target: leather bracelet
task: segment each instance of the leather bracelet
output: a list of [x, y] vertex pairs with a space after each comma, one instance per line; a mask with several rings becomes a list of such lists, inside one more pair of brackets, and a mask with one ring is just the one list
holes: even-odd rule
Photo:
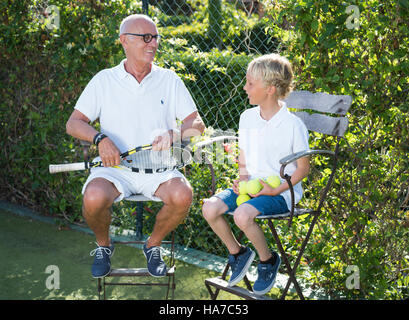
[[103, 139], [107, 137], [105, 134], [101, 133], [97, 133], [94, 137], [93, 140], [93, 142], [97, 147], [99, 144]]

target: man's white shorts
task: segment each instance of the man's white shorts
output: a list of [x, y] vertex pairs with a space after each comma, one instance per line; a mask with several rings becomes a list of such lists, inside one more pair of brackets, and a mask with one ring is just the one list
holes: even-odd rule
[[177, 170], [162, 172], [163, 173], [148, 174], [131, 172], [126, 170], [115, 168], [96, 167], [91, 169], [91, 172], [82, 189], [82, 193], [83, 195], [89, 182], [96, 178], [103, 178], [114, 184], [120, 194], [115, 200], [115, 202], [119, 202], [124, 198], [128, 197], [134, 194], [141, 194], [155, 201], [162, 201], [154, 195], [160, 184], [174, 178], [180, 178], [185, 179], [184, 175]]

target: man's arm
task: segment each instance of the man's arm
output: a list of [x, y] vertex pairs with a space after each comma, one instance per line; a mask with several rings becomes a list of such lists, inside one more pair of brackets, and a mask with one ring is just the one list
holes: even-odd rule
[[[74, 110], [66, 124], [66, 133], [76, 138], [93, 143], [93, 139], [98, 132], [98, 131], [89, 124], [90, 121], [84, 114], [77, 110]], [[104, 167], [108, 167], [112, 166], [119, 165], [121, 160], [119, 156], [120, 152], [113, 142], [112, 142], [109, 137], [102, 139], [98, 145], [99, 154], [103, 163]]]
[[77, 110], [74, 110], [66, 124], [66, 133], [76, 138], [93, 143], [94, 136], [98, 133], [96, 129], [92, 127], [89, 123], [90, 121], [84, 114]]
[[182, 140], [187, 138], [193, 136], [201, 135], [204, 131], [205, 129], [205, 125], [201, 117], [198, 112], [199, 111], [195, 111], [188, 116], [182, 121], [181, 130], [181, 136]]
[[193, 112], [182, 121], [182, 124], [179, 133], [175, 130], [171, 130], [159, 136], [155, 137], [155, 138], [152, 144], [153, 146], [153, 150], [165, 150], [171, 147], [171, 141], [175, 142], [179, 142], [182, 140], [192, 136], [201, 135], [205, 129], [205, 125], [197, 111]]

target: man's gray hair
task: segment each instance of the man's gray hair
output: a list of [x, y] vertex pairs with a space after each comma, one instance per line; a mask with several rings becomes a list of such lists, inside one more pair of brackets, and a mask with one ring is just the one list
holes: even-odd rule
[[153, 20], [148, 16], [143, 14], [132, 14], [134, 15], [130, 15], [123, 19], [120, 25], [119, 34], [120, 35], [126, 32], [128, 32], [128, 27], [133, 21], [143, 19], [155, 24]]

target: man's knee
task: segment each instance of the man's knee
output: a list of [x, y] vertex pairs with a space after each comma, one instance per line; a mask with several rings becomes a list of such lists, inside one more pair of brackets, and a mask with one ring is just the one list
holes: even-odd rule
[[188, 209], [191, 205], [193, 200], [193, 192], [190, 186], [184, 185], [185, 186], [181, 186], [173, 191], [170, 197], [170, 203], [174, 206], [180, 208], [184, 208]]
[[94, 179], [88, 184], [84, 193], [83, 200], [83, 205], [84, 213], [92, 213], [100, 211], [111, 207], [114, 201], [118, 194], [116, 189], [110, 181], [99, 179]]
[[173, 180], [166, 183], [161, 186], [159, 191], [156, 195], [160, 197], [163, 202], [167, 205], [177, 208], [184, 209], [188, 210], [193, 200], [193, 191], [190, 185], [186, 182], [178, 180]]

